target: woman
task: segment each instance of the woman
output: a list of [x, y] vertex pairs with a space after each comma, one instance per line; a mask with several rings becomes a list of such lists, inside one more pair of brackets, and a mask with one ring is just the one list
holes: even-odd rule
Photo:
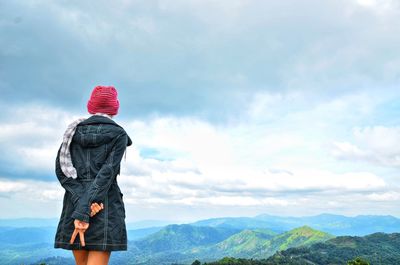
[[120, 172], [120, 163], [127, 146], [131, 145], [132, 141], [123, 128], [111, 119], [118, 113], [119, 105], [116, 88], [110, 86], [97, 86], [93, 90], [87, 105], [88, 112], [93, 115], [86, 119], [78, 119], [68, 126], [56, 157], [55, 171], [58, 179], [65, 191], [62, 210], [55, 237], [54, 247], [72, 250], [77, 265], [107, 265], [112, 251], [122, 251], [127, 250], [127, 235], [125, 223], [125, 210], [123, 200], [123, 195], [118, 185], [116, 177]]

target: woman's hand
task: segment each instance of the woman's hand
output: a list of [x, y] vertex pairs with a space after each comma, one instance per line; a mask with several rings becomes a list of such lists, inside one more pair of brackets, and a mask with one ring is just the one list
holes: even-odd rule
[[89, 226], [89, 223], [84, 222], [77, 219], [75, 219], [74, 222], [75, 229], [74, 230], [70, 240], [70, 244], [73, 244], [78, 233], [79, 233], [81, 245], [84, 246], [85, 246], [84, 233]]
[[92, 217], [104, 208], [103, 203], [100, 203], [100, 205], [97, 203], [92, 203], [90, 207], [91, 207], [91, 210], [90, 217]]
[[[73, 244], [77, 235], [78, 234], [79, 234], [80, 240], [82, 246], [85, 246], [84, 233], [88, 228], [89, 227], [89, 223], [84, 222], [77, 219], [76, 220], [75, 218], [74, 223], [75, 228], [70, 240], [70, 244]], [[104, 206], [102, 202], [100, 205], [97, 203], [92, 203], [90, 207], [91, 207], [91, 212], [90, 217], [92, 217], [104, 208]]]

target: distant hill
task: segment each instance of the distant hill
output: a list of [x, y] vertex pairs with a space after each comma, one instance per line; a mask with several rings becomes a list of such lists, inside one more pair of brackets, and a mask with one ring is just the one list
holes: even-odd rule
[[[12, 244], [17, 244], [44, 243], [53, 243], [56, 231], [56, 227], [48, 227], [42, 226], [44, 227], [0, 227], [0, 238], [7, 238], [7, 240], [0, 241], [0, 246]], [[127, 231], [129, 240], [136, 240], [141, 239], [162, 229], [162, 227], [149, 227], [151, 228], [136, 229]]]
[[15, 227], [13, 228], [22, 227], [56, 227], [58, 223], [59, 219], [60, 218], [8, 218], [4, 219], [0, 219], [0, 227]]
[[52, 257], [44, 258], [40, 259], [35, 262], [30, 264], [31, 265], [37, 265], [41, 264], [52, 265], [75, 265], [75, 259], [72, 257], [68, 258], [62, 257], [56, 256], [58, 257]]
[[265, 248], [264, 244], [278, 234], [270, 230], [264, 229], [257, 229], [253, 230], [245, 229], [235, 234], [220, 242], [213, 245], [202, 247], [193, 248], [186, 253], [194, 255], [198, 257], [218, 258], [221, 257], [226, 256], [247, 257], [251, 257], [257, 254]]
[[203, 262], [202, 265], [220, 265], [224, 264], [239, 265], [326, 265], [345, 265], [349, 260], [354, 260], [357, 256], [373, 265], [395, 265], [400, 264], [400, 233], [387, 234], [383, 233], [375, 233], [362, 237], [341, 236], [326, 241], [313, 244], [309, 246], [304, 246], [292, 248], [278, 252], [267, 259], [245, 259], [241, 258], [225, 257], [220, 260], [212, 262]]
[[128, 235], [128, 239], [129, 241], [138, 240], [143, 238], [149, 235], [157, 232], [161, 230], [164, 227], [148, 227], [150, 228], [132, 229], [127, 230]]
[[193, 226], [186, 224], [178, 225], [177, 224], [165, 226], [160, 230], [141, 239], [133, 241], [129, 241], [128, 249], [128, 253], [114, 253], [114, 259], [119, 261], [111, 264], [142, 264], [140, 265], [165, 264], [178, 263], [189, 257], [183, 251], [196, 247], [216, 244], [234, 234], [241, 231], [237, 229], [225, 228], [201, 227]]
[[161, 220], [139, 220], [141, 221], [126, 222], [126, 226], [128, 230], [148, 228], [161, 227], [159, 228], [172, 224], [176, 224], [181, 223], [177, 221]]
[[362, 215], [354, 217], [349, 217], [340, 215], [324, 214], [314, 216], [298, 217], [286, 217], [263, 214], [252, 217], [244, 217], [212, 218], [198, 221], [190, 224], [194, 225], [218, 227], [228, 227], [240, 229], [245, 229], [266, 228], [278, 232], [288, 231], [289, 230], [306, 225], [325, 232], [332, 234], [336, 236], [341, 235], [356, 235], [361, 236], [378, 232], [383, 232], [387, 233], [400, 232], [400, 219], [394, 217], [389, 215], [387, 216]]
[[323, 242], [329, 239], [334, 238], [334, 236], [324, 232], [313, 229], [307, 226], [303, 226], [298, 228], [297, 228], [276, 236], [269, 241], [271, 242], [267, 245], [269, 249], [266, 248], [258, 257], [267, 257], [273, 254], [278, 250], [284, 250], [293, 247], [302, 246], [306, 246], [314, 244], [318, 242]]
[[349, 260], [353, 259], [358, 256], [370, 262], [370, 264], [400, 264], [400, 233], [387, 234], [383, 233], [375, 233], [362, 237], [340, 236], [322, 243], [318, 243], [310, 246], [311, 247], [292, 248], [277, 253], [267, 260], [272, 264], [319, 264], [323, 265], [328, 264], [343, 264]]
[[[189, 223], [190, 225], [199, 226], [222, 227], [242, 230], [245, 229], [253, 229], [262, 228], [271, 230], [280, 233], [299, 227], [306, 225], [318, 230], [332, 234], [336, 236], [343, 235], [361, 236], [378, 232], [391, 233], [400, 232], [400, 219], [389, 215], [384, 216], [374, 215], [362, 215], [351, 217], [341, 215], [327, 214], [323, 214], [312, 216], [294, 217], [276, 216], [265, 214], [261, 214], [253, 217], [233, 217], [211, 218]], [[0, 227], [56, 227], [58, 222], [58, 218], [15, 218], [11, 219], [0, 219]], [[127, 222], [127, 230], [148, 229], [147, 231], [155, 231], [171, 224], [171, 221], [163, 220], [141, 220], [143, 221]], [[140, 237], [146, 234], [146, 230], [139, 230], [132, 234], [132, 240]]]
[[[331, 242], [332, 235], [342, 234], [347, 231], [350, 235], [367, 233], [369, 231], [400, 231], [399, 219], [391, 216], [363, 216], [349, 217], [337, 215], [324, 214], [316, 216], [300, 217], [281, 217], [266, 215], [261, 215], [254, 217], [239, 217], [215, 218], [197, 221], [191, 224], [176, 224], [164, 226], [152, 226], [128, 231], [128, 252], [115, 252], [110, 260], [110, 265], [123, 264], [147, 265], [158, 264], [189, 264], [197, 258], [203, 261], [217, 260], [225, 256], [240, 258], [264, 259], [280, 251], [283, 260], [285, 251], [299, 251], [297, 247], [304, 246], [315, 246], [327, 240]], [[8, 239], [0, 242], [0, 264], [16, 265], [28, 264], [54, 256], [54, 260], [72, 257], [69, 251], [53, 248], [56, 226], [28, 227], [20, 226], [28, 223], [41, 224], [48, 224], [41, 219], [34, 219], [24, 220], [20, 219], [14, 226], [8, 226], [0, 227], [0, 236]], [[155, 220], [134, 224], [139, 227], [150, 223], [157, 224]], [[318, 255], [318, 251], [313, 251], [311, 255]], [[11, 219], [7, 219], [4, 223], [9, 224]], [[68, 264], [67, 260], [63, 264]]]
[[197, 246], [212, 244], [219, 242], [240, 231], [241, 230], [226, 228], [200, 227], [184, 224], [180, 225], [168, 225], [159, 231], [148, 236], [141, 240], [134, 241], [135, 246], [142, 251], [147, 252], [176, 251], [180, 251]]
[[307, 245], [318, 242], [324, 241], [333, 237], [333, 236], [323, 232], [315, 230], [309, 227], [300, 227], [284, 233], [279, 234], [268, 229], [240, 230], [222, 227], [205, 227], [186, 225], [170, 225], [165, 227], [159, 231], [144, 238], [130, 243], [129, 261], [133, 264], [161, 264], [182, 263], [186, 264], [195, 259], [199, 259], [214, 260], [228, 255], [238, 257], [262, 257], [266, 258], [277, 251], [289, 248], [295, 246]]
[[[50, 218], [32, 218], [26, 217], [24, 218], [4, 218], [0, 219], [0, 227], [12, 227], [16, 228], [27, 227], [55, 227], [58, 225], [59, 219], [58, 217]], [[165, 226], [169, 224], [174, 224], [178, 222], [176, 222], [165, 220], [139, 220], [141, 221], [126, 222], [126, 226], [128, 230], [139, 229], [154, 227], [161, 227]]]
[[54, 249], [53, 244], [49, 243], [29, 243], [21, 242], [21, 244], [8, 245], [4, 244], [0, 246], [0, 264], [5, 265], [25, 265], [47, 257], [57, 256], [66, 257], [71, 255], [72, 253], [65, 251], [67, 250]]
[[332, 238], [333, 236], [323, 232], [315, 230], [309, 227], [304, 226], [281, 234], [278, 234], [269, 230], [260, 230], [262, 229], [250, 230], [246, 229], [228, 238], [223, 241], [211, 246], [195, 248], [190, 251], [196, 257], [194, 258], [210, 260], [220, 258], [227, 256], [246, 258], [267, 258], [279, 250], [283, 250], [291, 247], [309, 245], [318, 242], [322, 242]]
[[55, 227], [26, 227], [20, 228], [0, 227], [0, 238], [5, 239], [0, 241], [0, 246], [13, 244], [14, 245], [28, 244], [37, 243], [53, 243], [56, 231]]
[[213, 218], [201, 220], [192, 223], [188, 223], [191, 225], [198, 226], [222, 227], [240, 229], [254, 229], [261, 228], [270, 229], [276, 232], [283, 232], [288, 230], [282, 229], [281, 225], [270, 226], [270, 222], [252, 217], [224, 217], [220, 218]]

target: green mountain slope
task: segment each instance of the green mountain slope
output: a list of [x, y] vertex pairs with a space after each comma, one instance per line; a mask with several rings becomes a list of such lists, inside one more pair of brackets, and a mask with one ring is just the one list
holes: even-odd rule
[[367, 236], [361, 237], [342, 236], [331, 239], [308, 246], [304, 246], [292, 248], [283, 251], [279, 251], [275, 254], [267, 259], [245, 259], [241, 258], [225, 257], [220, 260], [211, 262], [204, 262], [200, 264], [202, 265], [257, 265], [344, 265], [349, 261], [354, 260], [358, 257], [372, 265], [394, 265], [400, 264], [400, 233], [384, 234], [386, 233], [376, 233]]
[[332, 238], [333, 236], [323, 232], [304, 226], [281, 234], [277, 234], [269, 230], [261, 229], [250, 230], [246, 229], [228, 238], [221, 242], [211, 246], [206, 246], [194, 248], [184, 253], [195, 258], [209, 260], [213, 260], [227, 256], [241, 258], [266, 258], [272, 255], [277, 251], [286, 249], [290, 247], [309, 245], [318, 242], [322, 242]]
[[190, 254], [194, 254], [199, 257], [222, 257], [226, 255], [245, 257], [252, 257], [256, 253], [262, 251], [264, 244], [275, 236], [277, 235], [277, 233], [267, 229], [255, 229], [253, 230], [245, 229], [214, 245], [194, 248], [184, 253]]
[[250, 253], [255, 251], [253, 250], [259, 249], [263, 245], [265, 241], [273, 238], [277, 233], [267, 229], [260, 229], [250, 230], [246, 229], [238, 233], [219, 243], [214, 246], [214, 250], [216, 248], [222, 251], [225, 250], [238, 255], [242, 253]]
[[174, 251], [182, 251], [186, 249], [198, 246], [212, 244], [219, 242], [238, 232], [240, 230], [228, 228], [198, 227], [185, 224], [179, 225], [173, 225], [169, 225], [158, 231], [140, 240], [133, 241], [135, 246], [142, 252], [151, 252]]
[[340, 236], [322, 243], [318, 243], [310, 246], [311, 247], [292, 248], [277, 253], [268, 259], [272, 264], [292, 264], [288, 261], [300, 263], [312, 262], [315, 264], [344, 264], [349, 260], [360, 257], [370, 262], [370, 264], [400, 264], [400, 233], [387, 234], [383, 233], [375, 233], [370, 235], [362, 237]]
[[324, 232], [313, 229], [307, 226], [304, 226], [297, 228], [276, 236], [264, 244], [262, 251], [258, 253], [254, 253], [253, 258], [265, 258], [273, 255], [276, 251], [280, 250], [284, 250], [291, 247], [304, 246], [310, 245], [318, 242], [322, 242], [335, 237]]

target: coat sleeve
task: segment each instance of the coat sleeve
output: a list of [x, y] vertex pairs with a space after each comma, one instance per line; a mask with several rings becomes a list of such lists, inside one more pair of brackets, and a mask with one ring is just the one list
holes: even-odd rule
[[94, 202], [98, 203], [103, 202], [105, 198], [112, 183], [119, 171], [121, 161], [126, 148], [128, 143], [128, 138], [127, 133], [123, 132], [116, 138], [112, 148], [105, 162], [100, 169], [95, 178], [93, 182], [90, 184], [80, 200], [71, 217], [85, 222], [89, 222], [90, 212], [90, 205]]
[[66, 176], [61, 169], [59, 157], [60, 155], [61, 145], [58, 151], [55, 163], [55, 172], [59, 182], [64, 189], [71, 194], [72, 201], [75, 208], [78, 204], [79, 200], [84, 192], [84, 188], [81, 182], [80, 182], [76, 179], [71, 178]]

